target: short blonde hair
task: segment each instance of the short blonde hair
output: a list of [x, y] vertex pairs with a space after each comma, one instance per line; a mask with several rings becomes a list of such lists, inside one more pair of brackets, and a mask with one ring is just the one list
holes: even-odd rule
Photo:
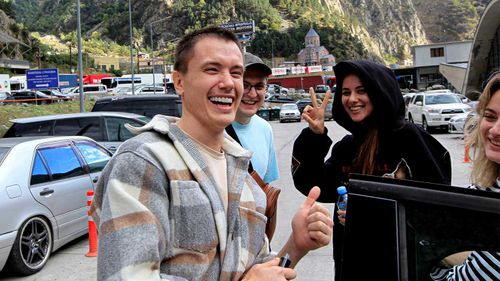
[[477, 115], [475, 119], [476, 125], [467, 140], [467, 144], [472, 149], [474, 158], [471, 176], [472, 183], [481, 188], [484, 189], [491, 187], [495, 182], [499, 176], [500, 172], [500, 164], [490, 160], [486, 156], [483, 137], [480, 131], [480, 124], [484, 117], [484, 112], [488, 104], [495, 93], [500, 94], [500, 73], [496, 73], [490, 78], [481, 95], [477, 107]]

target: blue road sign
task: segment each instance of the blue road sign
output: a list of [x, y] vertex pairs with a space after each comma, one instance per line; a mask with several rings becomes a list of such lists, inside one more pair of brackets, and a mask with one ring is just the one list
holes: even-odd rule
[[58, 69], [56, 68], [54, 69], [47, 69], [31, 70], [27, 70], [26, 73], [27, 83], [28, 89], [38, 89], [59, 88], [59, 80]]

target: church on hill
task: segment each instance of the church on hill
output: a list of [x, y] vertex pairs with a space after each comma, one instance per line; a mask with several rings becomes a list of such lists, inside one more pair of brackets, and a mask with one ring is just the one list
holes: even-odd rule
[[331, 66], [335, 64], [335, 58], [325, 47], [320, 45], [320, 37], [316, 31], [312, 27], [308, 32], [305, 37], [305, 48], [301, 50], [298, 54], [298, 61], [301, 65], [306, 66], [316, 65]]

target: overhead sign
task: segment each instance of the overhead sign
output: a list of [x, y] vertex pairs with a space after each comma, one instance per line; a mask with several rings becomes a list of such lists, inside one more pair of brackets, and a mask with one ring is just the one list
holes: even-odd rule
[[254, 20], [251, 20], [247, 21], [233, 22], [225, 24], [221, 24], [220, 27], [233, 31], [236, 34], [242, 34], [249, 33], [253, 34], [255, 31], [255, 25]]
[[28, 70], [27, 69], [26, 74], [28, 89], [36, 89], [59, 88], [59, 80], [58, 69], [56, 68], [54, 69], [50, 69]]

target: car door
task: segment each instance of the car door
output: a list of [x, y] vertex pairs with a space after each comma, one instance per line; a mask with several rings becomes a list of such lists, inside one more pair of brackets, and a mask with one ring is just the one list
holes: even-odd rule
[[53, 214], [57, 223], [57, 233], [53, 234], [60, 239], [77, 232], [84, 230], [87, 226], [87, 200], [86, 191], [94, 188], [89, 174], [84, 170], [82, 162], [70, 142], [66, 142], [55, 145], [38, 148], [35, 156], [35, 160], [33, 165], [30, 186], [30, 190], [34, 198], [41, 204], [47, 207]]
[[94, 189], [100, 176], [101, 172], [111, 157], [111, 153], [100, 147], [94, 143], [86, 141], [76, 141], [75, 145], [78, 151], [86, 163], [85, 163], [88, 168]]

